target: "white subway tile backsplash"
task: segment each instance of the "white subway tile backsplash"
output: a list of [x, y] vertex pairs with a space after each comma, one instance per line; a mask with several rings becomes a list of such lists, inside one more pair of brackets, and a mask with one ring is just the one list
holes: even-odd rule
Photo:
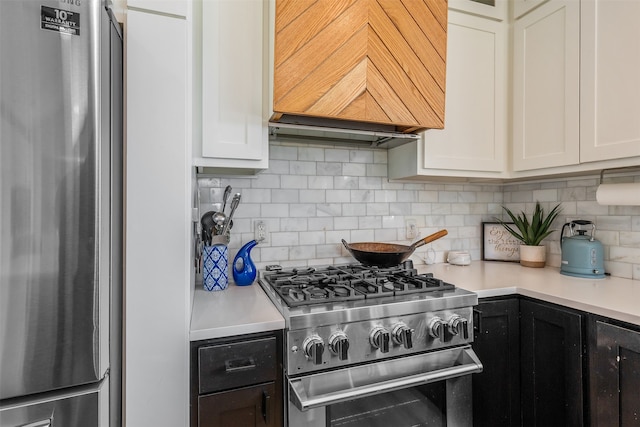
[[317, 147], [302, 146], [298, 148], [298, 160], [320, 162], [324, 161], [325, 157], [325, 150], [321, 148]]
[[327, 192], [324, 190], [311, 190], [307, 189], [299, 192], [299, 198], [301, 203], [324, 203], [330, 200], [327, 200]]
[[304, 161], [291, 161], [289, 167], [290, 165], [290, 174], [295, 175], [300, 175], [304, 176], [309, 175], [316, 176], [316, 162]]
[[273, 218], [285, 218], [289, 217], [290, 211], [290, 204], [284, 203], [270, 203], [272, 204], [261, 205], [260, 217]]
[[379, 229], [382, 225], [382, 218], [379, 216], [359, 216], [358, 219], [358, 229]]
[[332, 203], [328, 204], [316, 204], [317, 208], [316, 213], [317, 216], [327, 216], [334, 217], [342, 215], [342, 204], [338, 203]]
[[330, 190], [332, 191], [327, 191], [326, 196], [326, 202], [333, 203], [349, 203], [351, 200], [351, 190]]
[[[231, 252], [254, 237], [254, 225], [257, 220], [265, 220], [271, 237], [260, 244], [251, 254], [259, 269], [275, 262], [286, 267], [354, 262], [353, 257], [342, 247], [341, 240], [349, 242], [370, 241], [411, 243], [405, 234], [406, 221], [409, 217], [417, 222], [419, 235], [423, 237], [446, 227], [449, 233], [446, 237], [418, 249], [413, 257], [415, 262], [444, 262], [450, 249], [469, 250], [473, 260], [480, 259], [481, 247], [481, 223], [507, 217], [502, 210], [503, 205], [518, 213], [523, 210], [530, 214], [538, 200], [547, 211], [558, 203], [562, 203], [562, 213], [554, 224], [555, 232], [544, 242], [548, 247], [547, 264], [560, 267], [560, 229], [567, 218], [593, 220], [597, 227], [596, 236], [605, 246], [605, 268], [611, 275], [640, 279], [640, 206], [601, 206], [595, 202], [595, 193], [599, 182], [598, 177], [502, 185], [489, 184], [391, 181], [387, 179], [387, 150], [344, 147], [325, 147], [314, 145], [272, 142], [270, 146], [270, 168], [255, 177], [197, 177], [201, 211], [219, 209], [225, 185], [232, 185], [234, 192], [242, 192], [242, 203], [236, 212], [230, 245]], [[624, 177], [626, 183], [640, 178]]]
[[[308, 231], [308, 218], [281, 218], [279, 223], [281, 231], [289, 232], [298, 231]], [[271, 231], [277, 231], [272, 228], [270, 227]]]
[[325, 161], [329, 162], [333, 162], [342, 163], [346, 162], [349, 157], [349, 149], [330, 148], [326, 148], [325, 151]]
[[366, 207], [367, 211], [367, 215], [389, 215], [389, 204], [387, 203], [367, 203]]
[[367, 164], [366, 167], [366, 175], [369, 176], [387, 177], [387, 164], [377, 163], [378, 164], [374, 163], [375, 164]]
[[291, 217], [313, 217], [317, 216], [317, 209], [315, 204], [311, 203], [298, 203], [296, 204], [290, 204], [289, 213]]
[[533, 200], [543, 202], [552, 202], [558, 200], [558, 189], [542, 189], [540, 190], [533, 190]]
[[360, 189], [382, 189], [382, 179], [379, 177], [360, 177], [357, 181]]
[[270, 144], [269, 150], [270, 162], [273, 160], [298, 160], [298, 147], [292, 146], [280, 145]]
[[342, 214], [345, 216], [361, 216], [366, 214], [366, 203], [346, 203], [342, 205]]
[[281, 188], [286, 189], [304, 189], [308, 188], [307, 176], [295, 175], [281, 175]]
[[342, 166], [342, 175], [351, 176], [367, 176], [366, 169], [366, 164], [358, 163], [344, 163]]
[[277, 203], [298, 203], [300, 200], [299, 195], [299, 191], [295, 189], [278, 189], [274, 190], [271, 190], [271, 194], [272, 202]]
[[308, 230], [315, 231], [321, 231], [326, 232], [334, 229], [334, 217], [316, 217], [314, 218], [308, 218]]
[[337, 189], [358, 189], [358, 178], [349, 176], [335, 176], [338, 174], [334, 174], [334, 188]]
[[375, 202], [375, 190], [350, 190], [350, 201], [354, 203], [360, 203]]
[[305, 232], [299, 232], [299, 240], [301, 244], [306, 245], [317, 245], [326, 243], [325, 238], [325, 233], [321, 231], [309, 231]]
[[281, 182], [280, 175], [260, 174], [251, 183], [251, 188], [261, 188], [265, 189], [272, 188], [280, 188]]
[[333, 176], [309, 176], [307, 182], [308, 180], [308, 188], [313, 189], [333, 189], [333, 185], [334, 181]]
[[372, 150], [349, 150], [349, 163], [364, 163], [368, 164], [373, 163], [374, 157], [373, 155], [374, 151]]
[[340, 217], [334, 218], [334, 226], [335, 230], [354, 230], [354, 231], [358, 229], [358, 217], [352, 216], [354, 217]]
[[329, 176], [334, 177], [342, 174], [342, 163], [329, 163], [323, 162], [321, 163], [317, 163], [316, 168], [317, 175], [322, 176]]

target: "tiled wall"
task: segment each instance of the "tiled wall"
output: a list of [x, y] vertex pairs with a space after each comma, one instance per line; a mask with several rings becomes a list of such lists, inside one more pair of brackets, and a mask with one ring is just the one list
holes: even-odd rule
[[412, 259], [416, 263], [445, 262], [448, 250], [468, 250], [473, 260], [481, 259], [481, 223], [502, 215], [502, 204], [513, 210], [531, 212], [536, 200], [540, 201], [547, 210], [561, 200], [563, 209], [554, 234], [547, 239], [549, 265], [560, 266], [559, 230], [567, 218], [595, 220], [598, 228], [597, 236], [605, 246], [606, 269], [616, 276], [640, 279], [640, 207], [599, 206], [595, 201], [596, 179], [569, 180], [505, 186], [499, 185], [391, 182], [387, 178], [387, 154], [385, 150], [272, 143], [270, 149], [270, 168], [257, 176], [240, 178], [202, 176], [198, 177], [201, 213], [218, 208], [225, 185], [232, 185], [234, 192], [242, 192], [242, 201], [235, 214], [230, 247], [230, 258], [234, 256], [240, 246], [254, 238], [254, 222], [260, 219], [266, 222], [269, 234], [268, 242], [261, 243], [250, 253], [259, 268], [272, 264], [287, 266], [319, 265], [354, 261], [341, 244], [341, 239], [351, 242], [373, 241], [411, 243], [405, 236], [406, 219], [415, 219], [421, 237], [446, 228], [448, 236], [417, 249]]

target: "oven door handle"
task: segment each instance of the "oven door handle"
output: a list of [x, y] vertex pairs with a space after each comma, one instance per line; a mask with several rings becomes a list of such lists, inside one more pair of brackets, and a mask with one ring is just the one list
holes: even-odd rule
[[303, 411], [355, 399], [411, 387], [423, 384], [446, 380], [483, 371], [483, 367], [477, 356], [470, 346], [464, 346], [363, 365], [289, 379], [289, 399], [299, 410]]

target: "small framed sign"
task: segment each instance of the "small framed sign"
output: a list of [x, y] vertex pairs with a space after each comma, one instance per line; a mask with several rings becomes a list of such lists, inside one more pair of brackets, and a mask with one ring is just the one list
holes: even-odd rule
[[[521, 242], [509, 233], [509, 231], [501, 224], [497, 222], [482, 222], [482, 260], [489, 260], [519, 262], [520, 258], [519, 249]], [[512, 225], [512, 223], [507, 224]]]

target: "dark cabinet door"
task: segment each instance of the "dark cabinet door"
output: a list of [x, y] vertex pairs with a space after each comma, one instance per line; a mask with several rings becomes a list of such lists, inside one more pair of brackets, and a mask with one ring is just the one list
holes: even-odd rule
[[511, 298], [499, 300], [485, 301], [481, 300], [474, 313], [474, 340], [473, 347], [483, 365], [483, 372], [473, 375], [473, 413], [474, 425], [499, 427], [504, 426], [517, 426], [521, 425], [520, 416], [520, 363], [519, 320], [519, 298]]
[[198, 397], [199, 427], [275, 427], [277, 423], [277, 418], [275, 413], [277, 396], [275, 394], [275, 383], [266, 384], [206, 395]]
[[595, 319], [590, 322], [590, 350], [589, 354], [590, 368], [590, 399], [592, 426], [618, 426], [623, 427], [640, 426], [640, 332], [610, 324]]
[[521, 398], [523, 425], [544, 427], [561, 426], [583, 426], [582, 347], [582, 317], [579, 313], [550, 304], [542, 304], [522, 299], [520, 303], [521, 321]]

